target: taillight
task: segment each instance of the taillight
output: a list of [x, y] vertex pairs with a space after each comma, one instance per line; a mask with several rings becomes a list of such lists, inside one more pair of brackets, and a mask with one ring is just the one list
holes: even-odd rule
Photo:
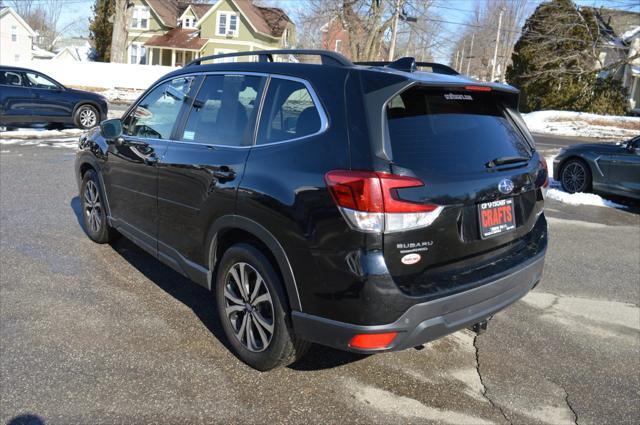
[[491, 92], [492, 90], [492, 88], [487, 86], [483, 86], [467, 85], [469, 86], [465, 86], [464, 89], [469, 91], [486, 92]]
[[349, 344], [350, 347], [360, 349], [380, 349], [387, 348], [393, 341], [397, 335], [397, 332], [386, 332], [388, 333], [368, 334], [358, 334], [354, 336], [351, 340]]
[[443, 208], [437, 205], [417, 203], [401, 199], [398, 194], [398, 189], [424, 186], [423, 182], [417, 178], [378, 172], [337, 170], [326, 173], [325, 179], [331, 195], [352, 228], [362, 231], [371, 232], [394, 232], [428, 226], [437, 218]]
[[549, 177], [548, 166], [547, 162], [545, 158], [541, 156], [540, 158], [540, 162], [545, 171], [545, 180], [542, 186], [544, 189], [548, 188], [549, 184]]

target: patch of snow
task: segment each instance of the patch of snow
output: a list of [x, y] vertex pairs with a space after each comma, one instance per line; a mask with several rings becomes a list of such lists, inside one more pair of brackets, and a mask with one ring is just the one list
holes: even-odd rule
[[546, 197], [551, 199], [571, 205], [582, 205], [601, 206], [615, 208], [626, 209], [626, 207], [620, 204], [607, 200], [596, 194], [590, 193], [575, 193], [571, 194], [555, 188], [548, 189]]
[[77, 129], [52, 130], [40, 129], [24, 128], [10, 131], [0, 132], [0, 145], [15, 145], [45, 147], [68, 148], [76, 149], [78, 146], [78, 136], [84, 132], [84, 130]]
[[552, 111], [537, 111], [522, 115], [530, 131], [534, 133], [551, 134], [555, 135], [581, 137], [589, 137], [610, 140], [624, 140], [640, 134], [640, 118], [634, 117], [600, 115], [580, 112]]
[[76, 129], [53, 130], [39, 129], [25, 129], [27, 128], [9, 131], [0, 132], [0, 143], [4, 143], [5, 140], [11, 140], [16, 139], [20, 140], [31, 139], [73, 139], [77, 140], [77, 137], [82, 134], [86, 130]]
[[112, 88], [98, 93], [105, 96], [110, 103], [114, 103], [127, 104], [133, 103], [142, 94], [144, 90], [134, 89], [130, 89], [118, 87], [116, 88]]

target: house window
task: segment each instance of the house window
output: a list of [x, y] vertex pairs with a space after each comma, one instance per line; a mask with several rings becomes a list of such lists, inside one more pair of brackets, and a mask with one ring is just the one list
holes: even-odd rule
[[17, 36], [18, 38], [17, 29], [17, 25], [16, 27], [15, 25], [11, 27], [11, 41], [13, 42], [17, 42]]
[[238, 34], [238, 18], [236, 12], [218, 12], [217, 19], [216, 35], [220, 36], [224, 36], [230, 34], [237, 36]]
[[130, 64], [147, 64], [147, 52], [145, 46], [140, 43], [134, 43], [130, 45], [129, 52]]
[[15, 54], [14, 57], [14, 62], [19, 62], [20, 60], [20, 56], [19, 54]]
[[335, 45], [335, 52], [341, 53], [341, 50], [342, 40], [336, 40]]
[[132, 17], [131, 28], [138, 29], [149, 29], [149, 21], [150, 15], [149, 8], [145, 6], [136, 6], [133, 10]]
[[182, 26], [184, 28], [194, 28], [195, 26], [195, 18], [191, 17], [188, 17], [184, 18]]

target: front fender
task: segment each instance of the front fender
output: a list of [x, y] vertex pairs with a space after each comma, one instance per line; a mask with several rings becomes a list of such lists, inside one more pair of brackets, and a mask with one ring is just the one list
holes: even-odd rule
[[102, 191], [105, 196], [105, 205], [107, 213], [110, 217], [111, 214], [108, 199], [108, 195], [102, 171], [105, 162], [107, 158], [107, 151], [108, 147], [106, 141], [99, 135], [99, 131], [93, 130], [91, 132], [85, 133], [80, 137], [79, 144], [79, 150], [76, 155], [75, 166], [76, 183], [80, 192], [84, 172], [89, 167], [94, 169], [98, 177]]

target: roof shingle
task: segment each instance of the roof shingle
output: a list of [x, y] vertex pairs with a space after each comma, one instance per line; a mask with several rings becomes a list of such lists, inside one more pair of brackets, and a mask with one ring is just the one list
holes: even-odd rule
[[199, 31], [196, 29], [190, 29], [174, 28], [164, 34], [152, 37], [143, 45], [150, 47], [161, 47], [196, 50], [201, 50], [208, 41], [199, 37]]

